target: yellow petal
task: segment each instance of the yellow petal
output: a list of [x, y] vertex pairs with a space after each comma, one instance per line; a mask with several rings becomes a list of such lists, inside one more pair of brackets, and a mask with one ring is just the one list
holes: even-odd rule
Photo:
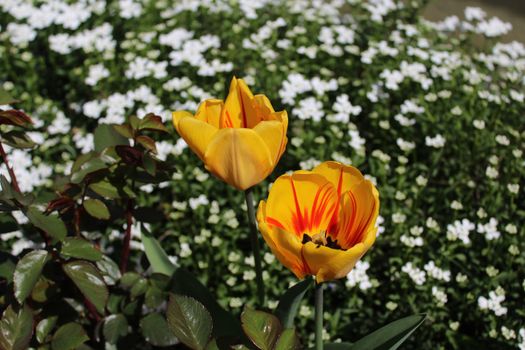
[[346, 276], [353, 268], [358, 260], [363, 256], [367, 249], [363, 243], [360, 243], [348, 250], [333, 249], [325, 246], [318, 246], [312, 242], [307, 242], [303, 247], [302, 254], [306, 265], [309, 270], [309, 274], [315, 275], [317, 283], [338, 279]]
[[282, 122], [276, 121], [262, 121], [253, 128], [253, 129], [263, 140], [266, 144], [270, 152], [271, 156], [274, 166], [277, 164], [285, 148], [287, 140], [286, 137], [286, 130]]
[[269, 150], [265, 143], [258, 134], [251, 129], [239, 128], [232, 129], [227, 128], [219, 130], [209, 145], [204, 157], [206, 168], [216, 176], [237, 189], [244, 190], [262, 181], [270, 174], [273, 169], [273, 164]]
[[265, 120], [273, 120], [273, 118], [269, 117], [275, 112], [272, 105], [270, 101], [266, 96], [262, 94], [259, 94], [254, 96], [253, 101], [253, 106], [256, 112], [257, 118], [257, 122]]
[[186, 142], [191, 149], [197, 154], [200, 159], [204, 159], [204, 155], [208, 146], [212, 140], [214, 136], [218, 131], [218, 129], [205, 122], [192, 117], [181, 117], [177, 123], [176, 128], [180, 135]]
[[217, 99], [209, 99], [204, 101], [200, 104], [198, 109], [194, 117], [205, 122], [217, 128], [219, 128], [220, 115], [224, 105], [224, 101]]
[[364, 178], [360, 171], [354, 167], [345, 165], [341, 163], [333, 161], [327, 161], [322, 163], [313, 169], [312, 172], [320, 174], [326, 177], [335, 187], [338, 191], [339, 195], [344, 192], [348, 191], [352, 185], [356, 184], [362, 181]]
[[266, 203], [261, 201], [258, 208], [257, 217], [258, 225], [264, 239], [273, 253], [282, 264], [289, 269], [300, 279], [304, 278], [307, 272], [304, 265], [301, 255], [302, 244], [295, 235], [295, 234], [284, 231], [272, 225], [268, 225], [266, 222], [266, 217], [265, 213], [266, 209]]
[[186, 117], [193, 118], [193, 116], [190, 112], [186, 111], [175, 111], [173, 112], [172, 113], [172, 120], [173, 124], [177, 131], [179, 131], [178, 126], [180, 120]]
[[253, 106], [253, 94], [242, 79], [237, 79], [234, 77], [231, 82], [229, 92], [222, 110], [220, 120], [220, 128], [251, 128], [258, 123], [256, 111]]
[[299, 171], [289, 175], [282, 175], [275, 181], [271, 188], [267, 203], [267, 222], [272, 224], [286, 231], [295, 233], [301, 240], [304, 233], [315, 234], [326, 230], [335, 210], [337, 198], [333, 185], [320, 175], [304, 171]]
[[329, 228], [329, 232], [338, 242], [345, 249], [364, 241], [368, 232], [373, 229], [379, 212], [379, 196], [377, 191], [371, 182], [367, 180], [363, 180], [357, 184], [353, 185], [350, 190], [344, 193], [341, 198], [337, 218]]

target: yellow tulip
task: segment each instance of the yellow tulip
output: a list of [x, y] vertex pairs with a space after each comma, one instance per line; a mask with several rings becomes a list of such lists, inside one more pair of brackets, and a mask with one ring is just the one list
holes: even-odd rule
[[285, 149], [287, 141], [286, 133], [288, 124], [287, 111], [275, 112], [268, 98], [264, 95], [253, 95], [244, 81], [234, 77], [231, 82], [229, 92], [225, 102], [215, 99], [206, 100], [201, 103], [195, 115], [185, 111], [177, 111], [172, 114], [174, 126], [181, 137], [186, 141], [189, 146], [205, 164], [206, 169], [225, 182], [238, 189], [245, 190], [265, 179], [274, 169]]
[[337, 162], [329, 161], [321, 164], [311, 171], [297, 171], [290, 175], [282, 175], [272, 185], [267, 201], [260, 202], [257, 214], [259, 228], [265, 240], [280, 262], [288, 268], [300, 279], [308, 275], [314, 275], [318, 283], [344, 277], [352, 270], [356, 263], [374, 243], [377, 229], [375, 224], [379, 209], [379, 193], [371, 182], [365, 179], [358, 169]]

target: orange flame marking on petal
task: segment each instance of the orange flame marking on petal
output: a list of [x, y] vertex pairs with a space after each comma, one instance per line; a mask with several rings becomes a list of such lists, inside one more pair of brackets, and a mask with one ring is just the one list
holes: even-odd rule
[[267, 223], [278, 227], [284, 230], [286, 230], [283, 224], [279, 221], [278, 220], [271, 217], [267, 217], [266, 220]]
[[[318, 228], [322, 220], [323, 216], [329, 213], [333, 210], [333, 206], [327, 209], [332, 194], [329, 190], [331, 184], [327, 183], [319, 188], [316, 194], [312, 208], [312, 214], [310, 223], [309, 228], [311, 231], [314, 227]], [[322, 191], [322, 195], [321, 200], [319, 204], [317, 202]]]
[[290, 176], [290, 182], [292, 187], [295, 204], [296, 210], [295, 216], [294, 214], [292, 218], [295, 230], [295, 232], [297, 236], [301, 236], [302, 235], [306, 225], [305, 225], [304, 221], [297, 196], [297, 195], [294, 183], [292, 178]]
[[328, 232], [337, 232], [337, 230], [338, 222], [337, 224], [339, 214], [342, 184], [343, 174], [343, 169], [341, 166], [338, 180], [337, 193], [337, 201], [335, 205], [335, 209], [331, 220], [328, 227]]

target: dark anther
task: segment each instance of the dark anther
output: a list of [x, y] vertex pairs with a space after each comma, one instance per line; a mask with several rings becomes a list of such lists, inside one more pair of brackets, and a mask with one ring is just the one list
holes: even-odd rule
[[306, 244], [308, 242], [312, 241], [312, 239], [309, 235], [305, 233], [304, 235], [303, 233], [303, 237], [302, 244]]

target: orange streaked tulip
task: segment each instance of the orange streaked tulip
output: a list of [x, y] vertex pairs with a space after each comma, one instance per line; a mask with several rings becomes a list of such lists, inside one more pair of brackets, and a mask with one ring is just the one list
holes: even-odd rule
[[267, 202], [261, 201], [257, 213], [259, 228], [265, 240], [280, 262], [288, 268], [300, 279], [308, 275], [314, 275], [318, 283], [344, 277], [352, 270], [356, 263], [374, 243], [377, 229], [375, 224], [379, 209], [379, 193], [370, 181], [365, 179], [358, 169], [333, 161], [326, 161], [310, 171], [297, 171], [290, 175], [286, 174], [279, 177], [271, 188]]
[[234, 77], [231, 82], [229, 92], [225, 102], [215, 99], [206, 100], [201, 103], [195, 115], [185, 111], [177, 111], [172, 114], [174, 126], [181, 137], [187, 142], [189, 146], [205, 164], [206, 169], [225, 182], [238, 189], [245, 190], [262, 181], [273, 171], [284, 151], [287, 143], [286, 133], [288, 124], [287, 111], [275, 112], [268, 98], [264, 95], [253, 95], [244, 81]]

